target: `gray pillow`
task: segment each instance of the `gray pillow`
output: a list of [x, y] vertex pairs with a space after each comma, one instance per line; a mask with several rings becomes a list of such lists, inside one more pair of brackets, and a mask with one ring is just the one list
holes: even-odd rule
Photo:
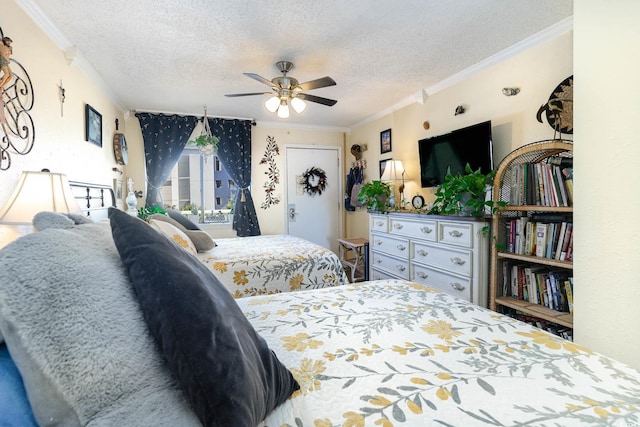
[[199, 422], [180, 388], [174, 380], [148, 331], [129, 280], [113, 242], [109, 223], [82, 224], [65, 230], [50, 228], [22, 237], [0, 251], [0, 328], [12, 357], [21, 373], [35, 417], [41, 426], [200, 426]]
[[188, 236], [196, 248], [197, 252], [205, 252], [212, 249], [216, 244], [208, 233], [200, 229], [196, 230], [188, 229], [178, 221], [164, 214], [157, 213], [150, 216], [149, 219], [160, 220], [171, 224], [176, 227]]
[[201, 230], [199, 226], [195, 223], [184, 216], [180, 211], [173, 209], [167, 209], [167, 215], [182, 225], [189, 230]]
[[73, 228], [75, 225], [74, 221], [67, 216], [63, 214], [54, 212], [39, 212], [34, 216], [32, 221], [35, 229], [41, 231], [50, 228], [66, 229]]

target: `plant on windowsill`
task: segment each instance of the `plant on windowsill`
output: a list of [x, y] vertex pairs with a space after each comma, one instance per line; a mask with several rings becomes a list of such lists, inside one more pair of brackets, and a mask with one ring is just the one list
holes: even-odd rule
[[361, 203], [369, 210], [384, 212], [387, 210], [387, 202], [391, 194], [391, 188], [389, 183], [383, 182], [378, 180], [374, 180], [364, 184], [358, 193], [358, 197]]
[[499, 206], [505, 206], [507, 202], [501, 202], [495, 203], [491, 200], [486, 200], [486, 190], [491, 187], [495, 175], [495, 171], [491, 171], [487, 174], [483, 174], [479, 168], [474, 172], [468, 163], [465, 168], [465, 174], [452, 175], [448, 170], [444, 183], [435, 191], [436, 198], [434, 201], [433, 206], [429, 213], [433, 214], [469, 216], [479, 217], [484, 216], [487, 206], [494, 214]]

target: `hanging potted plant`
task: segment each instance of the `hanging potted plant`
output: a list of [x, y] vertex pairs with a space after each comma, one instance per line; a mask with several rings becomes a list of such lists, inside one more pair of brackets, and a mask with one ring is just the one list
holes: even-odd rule
[[369, 210], [384, 212], [386, 211], [386, 205], [391, 193], [391, 188], [389, 183], [383, 182], [378, 180], [374, 180], [364, 184], [358, 193], [358, 197], [361, 203]]
[[195, 145], [200, 151], [203, 156], [209, 156], [214, 154], [217, 150], [219, 138], [210, 134], [201, 134], [193, 141], [188, 142]]
[[188, 144], [192, 144], [196, 146], [204, 157], [210, 156], [217, 152], [218, 145], [219, 141], [219, 137], [212, 135], [212, 134], [207, 117], [207, 109], [205, 105], [204, 110], [204, 116], [202, 121], [203, 125], [201, 134], [193, 141], [188, 141]]
[[[433, 207], [429, 213], [433, 214], [469, 216], [479, 217], [485, 215], [485, 207], [490, 207], [493, 213], [497, 207], [492, 200], [486, 200], [486, 191], [492, 185], [495, 174], [493, 170], [484, 175], [479, 167], [476, 171], [473, 171], [467, 162], [464, 174], [453, 175], [448, 171], [444, 182], [435, 192], [436, 199], [434, 200]], [[496, 205], [506, 205], [506, 202], [500, 202]]]

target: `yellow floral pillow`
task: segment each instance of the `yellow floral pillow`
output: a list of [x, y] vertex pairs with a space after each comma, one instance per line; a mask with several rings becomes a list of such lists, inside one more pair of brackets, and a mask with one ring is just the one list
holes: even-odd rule
[[155, 229], [166, 236], [175, 243], [192, 254], [196, 255], [197, 251], [193, 243], [189, 237], [182, 231], [173, 225], [169, 223], [162, 221], [150, 219], [149, 224]]

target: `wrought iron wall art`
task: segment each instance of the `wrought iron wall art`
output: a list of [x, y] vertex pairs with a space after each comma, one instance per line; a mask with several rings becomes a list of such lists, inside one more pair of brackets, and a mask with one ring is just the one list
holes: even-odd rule
[[[11, 165], [11, 156], [15, 154], [20, 155], [26, 155], [32, 150], [35, 139], [35, 128], [30, 112], [34, 104], [34, 96], [32, 82], [25, 68], [11, 56], [8, 61], [12, 77], [0, 88], [2, 103], [0, 110], [0, 170], [7, 170]], [[0, 38], [6, 38], [1, 28], [0, 28]], [[2, 76], [7, 70], [3, 70]]]

